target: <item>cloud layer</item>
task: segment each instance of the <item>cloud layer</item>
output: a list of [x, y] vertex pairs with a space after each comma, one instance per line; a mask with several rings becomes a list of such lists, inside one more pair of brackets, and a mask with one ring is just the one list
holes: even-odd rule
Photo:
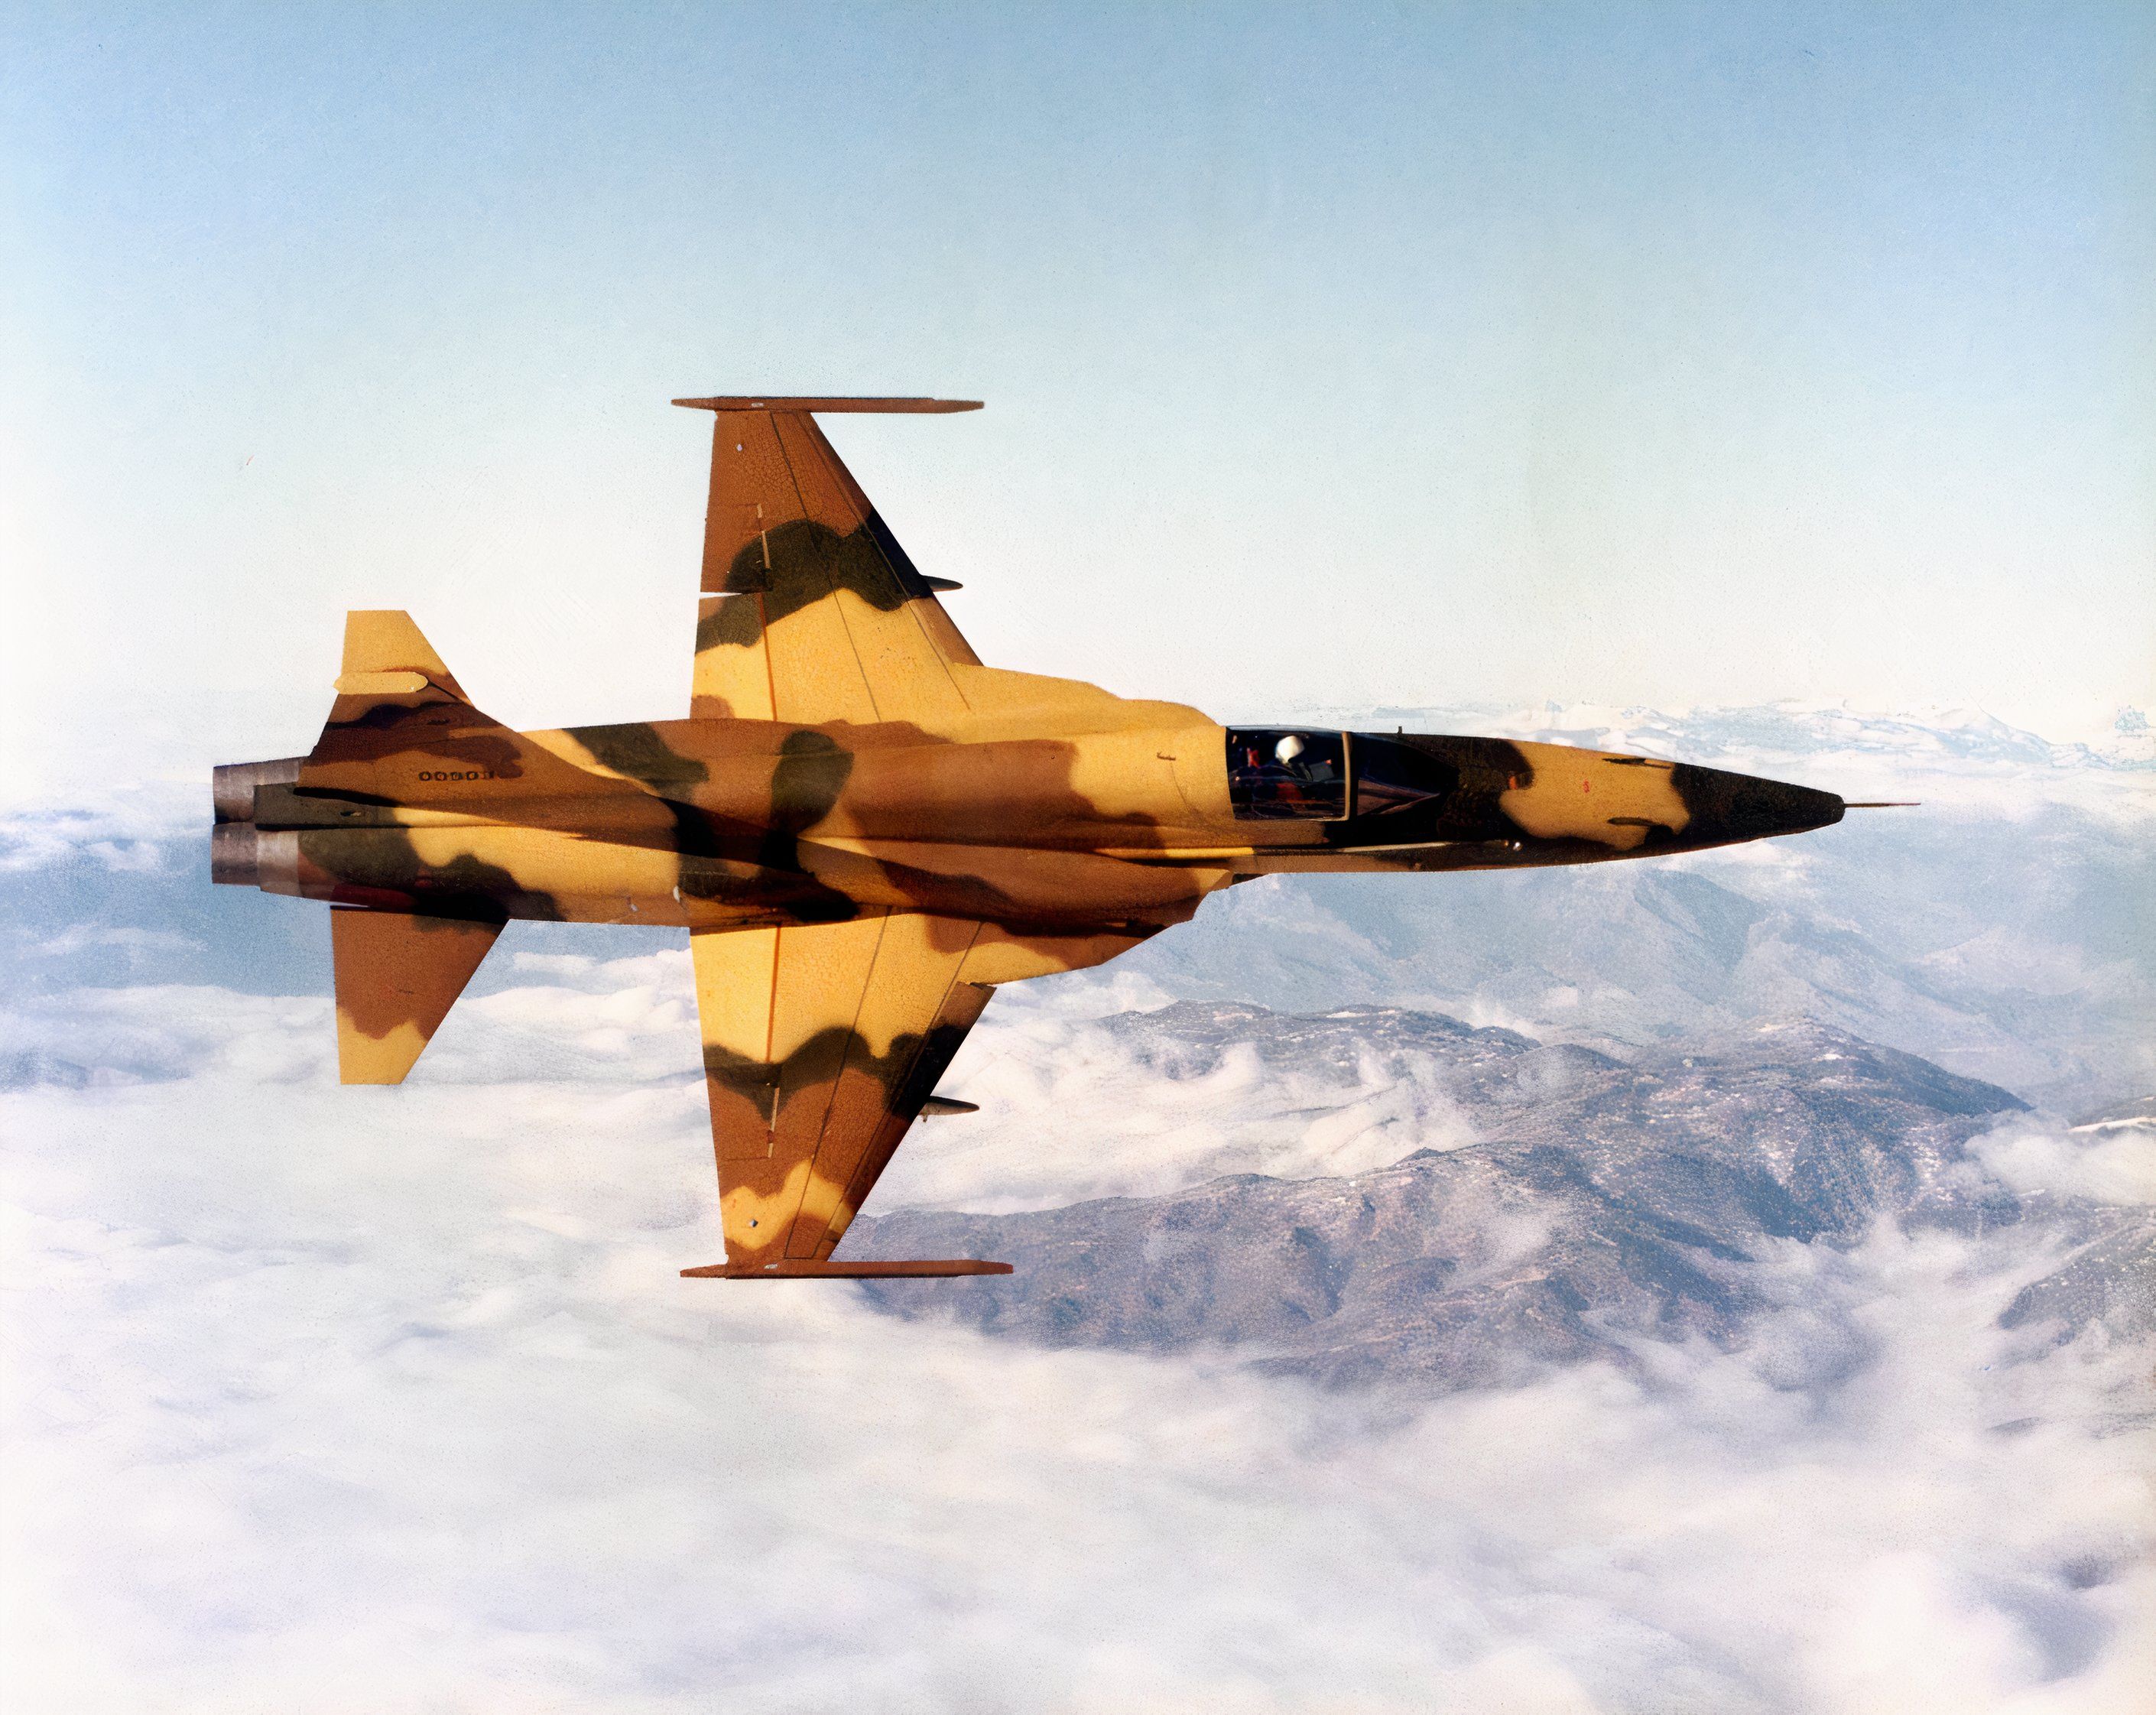
[[[665, 1712], [750, 1699], [772, 1709], [1308, 1710], [2128, 1711], [2156, 1656], [2145, 1489], [2146, 1356], [2104, 1332], [1997, 1324], [2021, 1286], [2057, 1263], [2042, 1234], [1875, 1235], [1854, 1252], [1789, 1244], [1763, 1271], [1778, 1305], [1738, 1349], [1649, 1345], [1630, 1375], [1593, 1364], [1425, 1404], [1320, 1394], [1213, 1360], [1029, 1350], [873, 1316], [847, 1287], [732, 1288], [675, 1276], [718, 1249], [696, 1084], [650, 1076], [691, 1039], [666, 955], [526, 971], [547, 980], [480, 1000], [425, 1079], [390, 1091], [330, 1085], [326, 1008], [195, 989], [69, 1000], [60, 1023], [125, 1039], [144, 1081], [24, 1089], [6, 1097], [12, 1316], [8, 1600], [26, 1707], [395, 1710], [477, 1707]], [[1103, 1048], [1112, 1032], [1048, 1010], [1009, 1025], [1001, 1047], [1051, 1102], [1071, 1089], [1133, 1113], [1197, 1173], [1245, 1106], [1260, 1133], [1306, 1091], [1235, 1060], [1180, 1092]], [[2141, 1183], [2118, 1138], [2028, 1122], [1985, 1158], [2015, 1183], [2124, 1198]], [[1015, 1166], [954, 1148], [923, 1171], [961, 1186]], [[1359, 1083], [1318, 1090], [1340, 1114], [1370, 1100]], [[998, 1077], [994, 1038], [967, 1088]]]
[[[850, 1286], [731, 1287], [677, 1277], [720, 1251], [685, 954], [644, 942], [511, 936], [401, 1090], [340, 1090], [311, 916], [198, 883], [195, 789], [153, 807], [25, 812], [1, 824], [0, 1136], [8, 1304], [0, 1592], [15, 1702], [43, 1711], [710, 1710], [1368, 1712], [2127, 1715], [2156, 1673], [2148, 1326], [2061, 1316], [2113, 1255], [2073, 1250], [2071, 1219], [1970, 1232], [1876, 1230], [1854, 1248], [1781, 1242], [1754, 1271], [1768, 1307], [1731, 1346], [1635, 1341], [1625, 1368], [1592, 1362], [1431, 1400], [1320, 1392], [1217, 1353], [1176, 1358], [1034, 1348], [875, 1314]], [[1310, 886], [1250, 888], [1129, 962], [1002, 996], [944, 1082], [985, 1111], [916, 1131], [874, 1205], [1009, 1209], [1171, 1190], [1223, 1172], [1333, 1174], [1476, 1139], [1427, 1065], [1405, 1052], [1303, 1065], [1230, 1047], [1204, 1068], [1168, 1065], [1114, 1014], [1224, 991], [1281, 1005], [1434, 999], [1482, 1021], [1605, 1038], [1613, 1019], [1666, 1028], [1832, 1004], [1854, 1027], [2035, 1093], [2002, 1061], [2128, 1095], [2151, 973], [2132, 932], [2146, 778], [1974, 721], [1924, 741], [1957, 800], [1937, 821], [1835, 829], [1850, 841], [1563, 878], [1461, 878], [1370, 898]], [[2153, 1194], [2147, 1127], [2074, 1129], [2030, 1115], [1979, 1141], [1969, 1173], [2062, 1208], [2140, 1209]], [[1630, 718], [1630, 742], [1734, 766], [1800, 753], [1840, 770], [1826, 783], [1899, 797], [1911, 740], [1849, 716], [1758, 712], [1750, 725]], [[1618, 745], [1610, 720], [1545, 711], [1520, 729]]]

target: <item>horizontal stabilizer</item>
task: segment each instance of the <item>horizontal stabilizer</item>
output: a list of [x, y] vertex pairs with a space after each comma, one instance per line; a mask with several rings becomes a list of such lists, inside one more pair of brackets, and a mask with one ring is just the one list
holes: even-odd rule
[[683, 1278], [747, 1279], [929, 1277], [982, 1275], [1008, 1275], [1014, 1271], [1010, 1264], [969, 1259], [909, 1261], [850, 1261], [785, 1259], [763, 1264], [715, 1264], [680, 1271]]
[[767, 411], [822, 413], [947, 413], [982, 409], [983, 402], [917, 398], [741, 395], [672, 400], [676, 406], [721, 412]]
[[331, 915], [341, 1082], [346, 1084], [396, 1084], [405, 1076], [498, 937], [503, 922], [365, 910], [336, 909]]
[[748, 719], [798, 723], [905, 721], [941, 733], [968, 721], [971, 706], [952, 677], [952, 669], [979, 662], [936, 598], [939, 585], [918, 570], [818, 427], [818, 412], [944, 413], [978, 408], [977, 401], [738, 395], [674, 402], [715, 413], [690, 709], [694, 719]]

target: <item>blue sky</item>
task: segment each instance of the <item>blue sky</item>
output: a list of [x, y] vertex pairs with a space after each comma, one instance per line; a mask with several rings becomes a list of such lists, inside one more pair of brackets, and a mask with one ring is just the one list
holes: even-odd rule
[[667, 398], [728, 388], [934, 392], [988, 400], [976, 418], [839, 424], [839, 444], [923, 566], [968, 583], [954, 610], [985, 658], [1239, 712], [1311, 701], [1966, 702], [2058, 732], [2148, 700], [2156, 629], [2154, 22], [2143, 8], [1712, 7], [138, 8], [15, 14], [0, 105], [0, 552], [17, 568], [1, 658], [9, 784], [52, 789], [85, 768], [164, 771], [301, 746], [321, 716], [345, 607], [408, 606], [484, 705], [525, 725], [672, 714], [683, 704], [706, 428]]
[[[2147, 1203], [2152, 1140], [2025, 1116], [1964, 1164], [1969, 1222], [1776, 1249], [1742, 1343], [1648, 1342], [1636, 1376], [1589, 1363], [1399, 1409], [1244, 1371], [1232, 1357], [1040, 1350], [878, 1316], [846, 1287], [731, 1296], [675, 1276], [718, 1244], [686, 952], [632, 935], [600, 957], [519, 925], [402, 1091], [336, 1089], [321, 912], [203, 881], [208, 766], [303, 747], [326, 711], [345, 608], [408, 606], [484, 706], [526, 725], [684, 711], [709, 424], [666, 400], [732, 388], [948, 393], [989, 401], [973, 416], [834, 424], [839, 443], [986, 658], [1239, 713], [1306, 703], [1964, 701], [2059, 733], [2150, 701], [2155, 22], [2146, 8], [1461, 8], [16, 7], [0, 31], [0, 1226], [13, 1292], [0, 1415], [0, 1605], [23, 1702], [64, 1711], [572, 1709], [831, 1708], [1588, 1710], [2105, 1712], [2138, 1707], [2156, 1635], [2143, 1502], [2146, 1339], [1998, 1326], [2100, 1214]], [[1604, 1045], [1810, 1011], [2071, 1108], [2148, 1088], [2147, 773], [1963, 721], [1491, 717], [1491, 729], [1666, 752], [1928, 808], [1701, 858], [1368, 895], [1262, 882], [1127, 965], [1000, 999], [953, 1074], [998, 1132], [924, 1127], [878, 1194], [1060, 1199], [1211, 1177], [1233, 1147], [1458, 1142], [1440, 1086], [1358, 1063], [1353, 1087], [1301, 1067], [1179, 1087], [1102, 1043], [1090, 1011], [1221, 994], [1423, 1007]]]

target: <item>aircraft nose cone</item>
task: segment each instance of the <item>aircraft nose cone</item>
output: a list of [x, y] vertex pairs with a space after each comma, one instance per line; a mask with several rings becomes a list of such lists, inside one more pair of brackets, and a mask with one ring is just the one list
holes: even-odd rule
[[1674, 771], [1672, 782], [1690, 812], [1691, 819], [1684, 831], [1684, 844], [1713, 845], [1799, 832], [1831, 824], [1843, 819], [1845, 802], [1834, 793], [1730, 772], [1681, 765]]

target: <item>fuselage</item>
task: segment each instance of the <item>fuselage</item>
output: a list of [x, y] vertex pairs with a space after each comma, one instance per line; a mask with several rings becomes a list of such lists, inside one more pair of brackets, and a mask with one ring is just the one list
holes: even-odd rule
[[1819, 827], [1840, 819], [1842, 800], [1828, 793], [1666, 761], [1513, 740], [1296, 727], [1224, 727], [1178, 706], [1109, 700], [1116, 716], [1080, 732], [1010, 720], [977, 736], [936, 735], [907, 725], [690, 720], [528, 732], [468, 725], [414, 742], [408, 725], [374, 755], [331, 768], [295, 759], [218, 770], [216, 879], [344, 905], [449, 912], [468, 908], [527, 918], [703, 927], [829, 921], [878, 906], [1032, 928], [1156, 927], [1187, 918], [1209, 892], [1264, 873], [1415, 871], [1573, 864], [1674, 853]]

